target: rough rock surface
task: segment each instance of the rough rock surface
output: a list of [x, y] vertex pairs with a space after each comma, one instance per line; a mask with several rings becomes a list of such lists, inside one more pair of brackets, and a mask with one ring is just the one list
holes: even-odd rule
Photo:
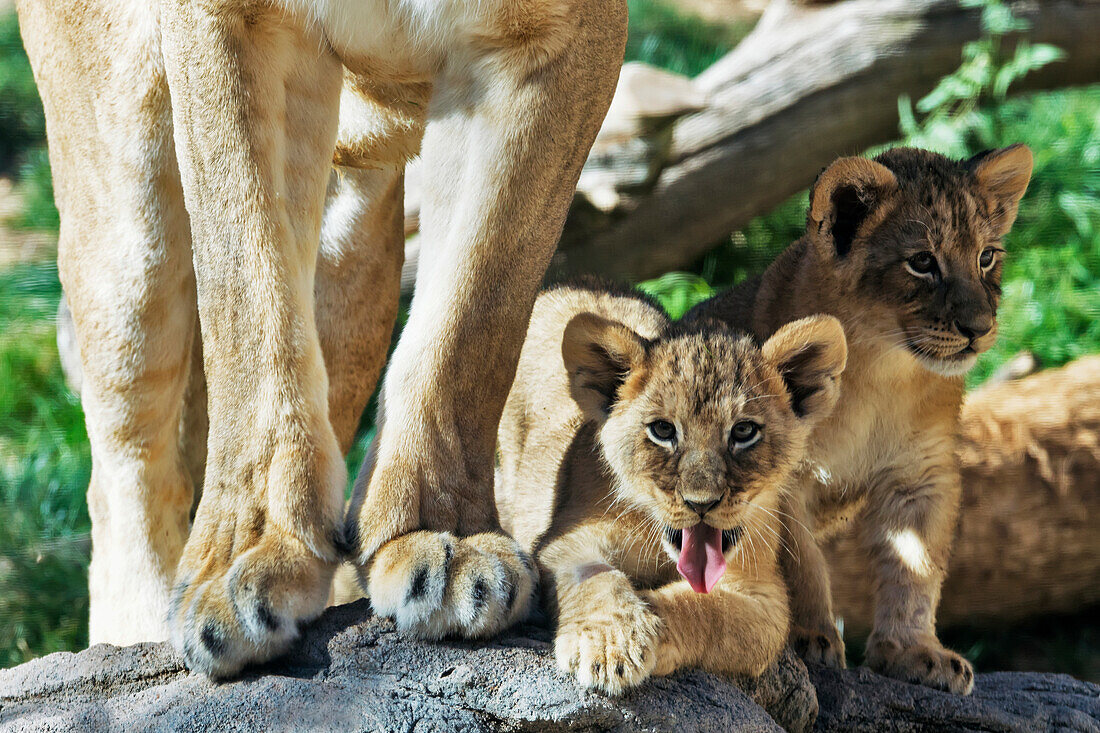
[[816, 699], [805, 668], [794, 656], [785, 656], [762, 678], [739, 687], [719, 677], [696, 671], [653, 681], [635, 693], [615, 700], [586, 692], [555, 668], [546, 630], [523, 626], [514, 635], [484, 644], [415, 642], [399, 637], [391, 623], [371, 617], [367, 601], [331, 609], [310, 627], [290, 654], [233, 682], [217, 684], [187, 672], [168, 644], [141, 644], [123, 649], [101, 644], [79, 654], [57, 653], [0, 673], [0, 731], [142, 730], [198, 730], [243, 731], [294, 730], [383, 731], [575, 730], [780, 731], [776, 719], [792, 730], [809, 730], [816, 714]]
[[882, 678], [866, 670], [838, 671], [805, 667], [788, 652], [758, 681], [733, 681], [696, 671], [656, 680], [617, 700], [584, 691], [555, 669], [547, 630], [528, 625], [501, 639], [483, 644], [415, 642], [399, 637], [391, 623], [372, 617], [366, 600], [328, 610], [285, 657], [232, 682], [217, 684], [187, 672], [168, 644], [145, 644], [122, 648], [100, 645], [78, 654], [58, 653], [0, 673], [0, 731], [147, 730], [275, 731], [280, 730], [393, 731], [535, 731], [550, 730], [677, 731], [875, 731], [1011, 731], [1068, 730], [1100, 732], [1100, 687], [1059, 675], [997, 673], [979, 676], [974, 696], [963, 698]]
[[882, 677], [864, 668], [843, 671], [814, 666], [809, 672], [816, 688], [820, 707], [816, 730], [858, 733], [916, 733], [922, 731], [978, 731], [1019, 733], [1057, 731], [1100, 731], [1100, 686], [1080, 681], [1067, 675], [1054, 674], [997, 672], [978, 675], [972, 695], [962, 697]]

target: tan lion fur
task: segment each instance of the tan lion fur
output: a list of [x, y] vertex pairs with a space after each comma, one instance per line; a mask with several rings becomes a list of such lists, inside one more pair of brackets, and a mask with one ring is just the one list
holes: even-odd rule
[[[935, 615], [955, 527], [960, 490], [954, 451], [965, 371], [994, 340], [1002, 254], [997, 250], [985, 269], [978, 260], [985, 248], [997, 249], [1011, 225], [1030, 176], [1032, 157], [1025, 146], [1014, 146], [958, 163], [925, 151], [903, 148], [885, 152], [874, 160], [844, 157], [825, 170], [814, 185], [805, 236], [782, 253], [761, 277], [696, 307], [686, 318], [718, 318], [766, 338], [788, 322], [819, 312], [836, 316], [845, 326], [850, 356], [837, 409], [814, 429], [801, 475], [801, 487], [789, 501], [787, 530], [800, 560], [785, 567], [791, 594], [792, 643], [807, 659], [844, 666], [844, 646], [834, 620], [826, 565], [817, 543], [854, 521], [874, 582], [876, 611], [866, 659], [872, 668], [892, 676], [966, 694], [973, 688], [973, 670], [965, 659], [940, 645], [935, 633]], [[910, 260], [923, 251], [935, 255], [937, 274], [919, 276]]]
[[[557, 622], [555, 652], [560, 668], [577, 676], [581, 683], [616, 695], [648, 678], [692, 666], [729, 674], [760, 674], [785, 644], [788, 623], [787, 600], [776, 557], [781, 545], [780, 497], [799, 462], [811, 424], [832, 409], [846, 353], [842, 330], [835, 318], [817, 317], [789, 325], [761, 347], [719, 324], [683, 331], [670, 324], [662, 311], [635, 292], [592, 283], [554, 288], [539, 297], [499, 432], [500, 474], [497, 499], [503, 521], [524, 548], [537, 553], [548, 605]], [[728, 569], [710, 593], [696, 593], [675, 571], [676, 531], [703, 519], [711, 526], [730, 532], [722, 541]], [[750, 447], [735, 450], [730, 428], [748, 417], [763, 427], [760, 439]], [[646, 437], [647, 423], [658, 418], [676, 424], [675, 448], [658, 445]], [[787, 387], [794, 382], [813, 392], [796, 404]]]
[[[71, 306], [85, 381], [82, 387], [94, 463], [88, 505], [94, 522], [91, 572], [91, 642], [130, 643], [172, 637], [190, 667], [218, 676], [277, 654], [293, 639], [300, 623], [321, 613], [336, 562], [349, 551], [369, 582], [373, 579], [405, 631], [487, 635], [523, 611], [533, 579], [516, 544], [500, 533], [491, 495], [496, 430], [529, 314], [582, 165], [612, 95], [625, 41], [625, 2], [600, 0], [394, 0], [380, 5], [349, 0], [19, 0], [20, 24], [44, 102], [61, 218], [59, 270]], [[426, 251], [404, 337], [397, 347], [384, 388], [384, 423], [350, 517], [344, 519], [342, 450], [349, 445], [388, 348], [402, 260], [401, 198], [404, 161], [419, 152], [430, 172], [421, 224]], [[183, 405], [201, 364], [210, 419]], [[432, 566], [436, 555], [457, 543], [471, 562]], [[485, 616], [469, 622], [470, 594], [485, 584], [492, 602], [474, 605]], [[425, 596], [410, 594], [425, 568], [436, 569]], [[204, 490], [190, 531], [188, 519], [196, 487]], [[380, 570], [366, 577], [380, 547]]]

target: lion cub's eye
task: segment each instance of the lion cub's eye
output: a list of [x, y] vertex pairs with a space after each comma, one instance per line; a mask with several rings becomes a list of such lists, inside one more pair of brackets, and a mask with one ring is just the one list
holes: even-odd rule
[[994, 264], [997, 252], [996, 248], [989, 247], [982, 251], [979, 257], [979, 264], [982, 270], [985, 270], [989, 268]]
[[647, 436], [656, 443], [660, 445], [666, 446], [674, 442], [676, 437], [676, 428], [671, 422], [664, 420], [656, 420], [647, 425]]
[[934, 254], [928, 251], [924, 251], [911, 256], [906, 261], [906, 268], [913, 274], [920, 277], [934, 276], [938, 271], [938, 264]]
[[737, 422], [733, 427], [731, 431], [731, 441], [735, 449], [745, 449], [758, 442], [762, 435], [762, 428], [756, 422], [746, 420]]

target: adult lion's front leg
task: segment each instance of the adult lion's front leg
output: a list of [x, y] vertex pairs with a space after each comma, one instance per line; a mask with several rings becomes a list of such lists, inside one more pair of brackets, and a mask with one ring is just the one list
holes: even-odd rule
[[440, 8], [482, 13], [468, 22], [466, 37], [448, 39], [422, 146], [426, 184], [421, 223], [423, 246], [415, 295], [406, 329], [391, 361], [383, 390], [383, 421], [372, 472], [366, 472], [349, 515], [349, 530], [358, 547], [356, 561], [376, 611], [396, 618], [400, 629], [419, 636], [487, 636], [525, 614], [534, 584], [534, 567], [514, 541], [501, 535], [493, 498], [494, 449], [497, 427], [515, 369], [534, 298], [561, 229], [581, 167], [609, 104], [622, 56], [625, 33], [625, 3], [600, 0], [545, 0], [537, 2], [440, 3]]
[[297, 633], [297, 624], [322, 612], [338, 553], [344, 467], [328, 415], [326, 374], [314, 321], [313, 288], [323, 204], [335, 139], [341, 67], [321, 36], [283, 13], [250, 3], [184, 1], [163, 3], [164, 48], [185, 200], [191, 217], [197, 290], [209, 400], [209, 444], [204, 494], [179, 566], [171, 603], [170, 634], [191, 667], [219, 677], [280, 653]]

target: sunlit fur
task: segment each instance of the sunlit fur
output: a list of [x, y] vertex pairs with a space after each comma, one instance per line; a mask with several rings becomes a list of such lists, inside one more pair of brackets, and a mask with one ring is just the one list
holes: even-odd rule
[[[379, 593], [378, 604], [410, 634], [487, 637], [524, 613], [535, 574], [514, 542], [499, 531], [492, 494], [496, 431], [534, 299], [561, 230], [582, 167], [613, 94], [626, 38], [626, 0], [172, 0], [17, 0], [21, 28], [44, 104], [61, 226], [58, 267], [72, 311], [83, 369], [83, 395], [94, 466], [88, 494], [92, 531], [90, 641], [126, 643], [172, 639], [189, 667], [220, 678], [281, 653], [326, 604], [335, 566], [349, 555]], [[375, 454], [346, 517], [344, 457], [388, 351], [401, 286], [403, 165], [419, 153], [424, 169], [420, 267], [408, 322], [387, 368]], [[196, 487], [204, 492], [190, 523]]]
[[[836, 410], [813, 430], [796, 490], [785, 504], [787, 536], [800, 560], [784, 564], [791, 595], [792, 644], [809, 660], [844, 666], [844, 645], [833, 617], [826, 565], [817, 544], [854, 520], [868, 557], [876, 594], [874, 629], [867, 646], [867, 662], [881, 673], [959, 693], [969, 693], [974, 679], [970, 663], [941, 645], [935, 634], [935, 614], [955, 526], [960, 483], [953, 453], [965, 372], [995, 340], [1004, 234], [1009, 231], [1031, 174], [1032, 159], [1027, 147], [1017, 145], [956, 162], [927, 151], [903, 148], [887, 151], [874, 159], [842, 158], [827, 168], [814, 184], [805, 235], [781, 254], [762, 276], [720, 295], [690, 311], [688, 320], [717, 318], [765, 339], [785, 324], [815, 313], [829, 313], [843, 322], [849, 345], [849, 361]], [[937, 273], [928, 274], [912, 258], [925, 251], [935, 259]], [[980, 257], [987, 248], [993, 256], [983, 268]]]
[[[787, 635], [786, 593], [780, 580], [776, 555], [782, 548], [779, 500], [800, 460], [812, 423], [832, 407], [833, 391], [846, 357], [842, 331], [835, 319], [815, 318], [793, 326], [762, 347], [719, 324], [671, 325], [662, 311], [637, 293], [593, 282], [551, 289], [538, 300], [499, 432], [500, 467], [497, 501], [503, 521], [524, 547], [535, 551], [543, 576], [548, 604], [557, 621], [556, 654], [560, 666], [588, 686], [616, 694], [648, 678], [692, 665], [730, 674], [760, 674], [780, 650]], [[670, 531], [702, 522], [731, 532], [724, 538], [727, 570], [709, 594], [695, 593], [674, 568], [680, 551]], [[780, 367], [797, 371], [816, 387], [820, 397], [799, 403], [803, 415], [797, 415]], [[747, 418], [762, 426], [762, 438], [742, 451], [731, 445], [731, 428]], [[647, 425], [662, 419], [676, 426], [676, 439], [663, 446], [647, 436]], [[684, 502], [717, 503], [701, 516]], [[787, 361], [795, 354], [810, 355], [793, 368]]]

